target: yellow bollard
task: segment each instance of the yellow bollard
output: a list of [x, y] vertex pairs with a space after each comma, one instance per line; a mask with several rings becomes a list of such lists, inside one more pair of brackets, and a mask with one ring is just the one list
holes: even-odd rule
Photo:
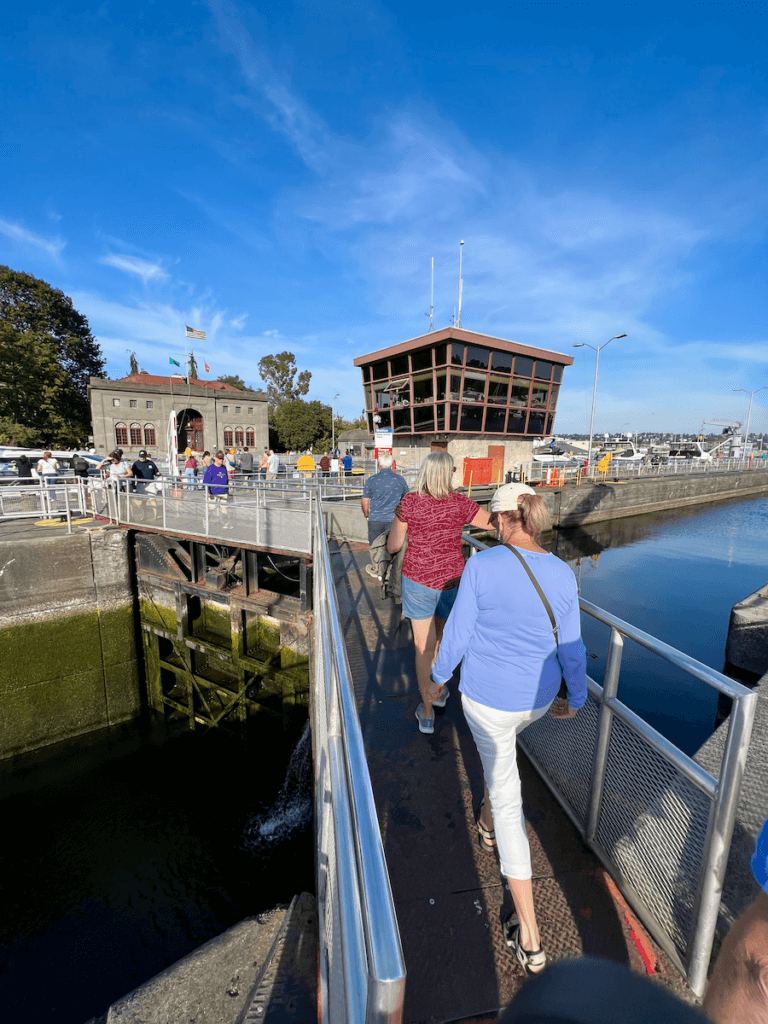
[[470, 471], [470, 478], [468, 488], [468, 497], [471, 498], [471, 491], [472, 483], [473, 471]]

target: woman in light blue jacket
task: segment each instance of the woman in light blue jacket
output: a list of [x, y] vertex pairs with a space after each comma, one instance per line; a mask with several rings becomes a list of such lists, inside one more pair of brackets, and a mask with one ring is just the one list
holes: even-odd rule
[[[571, 718], [587, 699], [585, 650], [581, 639], [577, 584], [571, 568], [539, 545], [540, 536], [550, 525], [546, 508], [533, 489], [522, 484], [509, 484], [497, 489], [490, 503], [491, 522], [503, 544], [470, 557], [462, 576], [458, 596], [445, 628], [440, 650], [432, 671], [432, 683], [445, 684], [460, 661], [462, 705], [483, 765], [486, 789], [477, 824], [481, 846], [492, 851], [498, 846], [502, 873], [507, 877], [517, 912], [503, 925], [506, 943], [528, 974], [539, 973], [546, 965], [533, 905], [530, 851], [523, 818], [521, 789], [516, 757], [516, 734], [548, 712], [555, 718]], [[568, 700], [553, 706], [563, 676], [568, 686]], [[548, 612], [529, 573], [534, 577], [546, 598], [557, 628], [555, 632]]]

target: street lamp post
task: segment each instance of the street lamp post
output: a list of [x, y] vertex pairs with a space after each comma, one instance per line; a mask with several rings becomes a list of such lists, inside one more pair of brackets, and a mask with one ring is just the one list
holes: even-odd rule
[[768, 385], [767, 385], [760, 388], [750, 391], [741, 388], [731, 389], [735, 392], [742, 392], [750, 395], [748, 415], [746, 427], [744, 447], [744, 453], [746, 457], [746, 449], [748, 442], [750, 429], [751, 413], [753, 398], [754, 394], [764, 390], [768, 389]]
[[601, 346], [593, 346], [586, 343], [577, 343], [572, 346], [576, 348], [581, 347], [588, 347], [596, 352], [595, 373], [594, 377], [592, 407], [590, 421], [590, 430], [588, 452], [587, 469], [591, 460], [593, 433], [596, 393], [600, 351], [606, 347], [611, 341], [626, 337], [627, 333], [611, 337]]
[[334, 415], [335, 409], [335, 400], [339, 397], [339, 393], [333, 396], [332, 403], [332, 457], [335, 457], [335, 451], [336, 447], [335, 442], [335, 419]]

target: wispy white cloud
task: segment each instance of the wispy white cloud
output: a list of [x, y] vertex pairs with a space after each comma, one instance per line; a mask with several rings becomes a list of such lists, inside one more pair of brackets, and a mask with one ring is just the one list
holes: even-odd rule
[[124, 272], [138, 276], [146, 283], [150, 281], [164, 281], [168, 279], [168, 273], [159, 262], [153, 262], [129, 255], [111, 254], [101, 258], [99, 262]]
[[53, 238], [48, 238], [37, 234], [18, 224], [0, 219], [0, 232], [8, 238], [24, 246], [30, 246], [44, 251], [57, 260], [67, 241], [59, 237]]

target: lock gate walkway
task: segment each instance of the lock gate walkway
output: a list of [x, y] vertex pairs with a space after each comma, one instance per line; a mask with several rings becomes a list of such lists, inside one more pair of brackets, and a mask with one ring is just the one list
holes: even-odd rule
[[[420, 734], [413, 714], [418, 700], [410, 625], [391, 600], [381, 600], [379, 585], [366, 574], [367, 548], [357, 544], [331, 544], [331, 566], [399, 927], [407, 973], [403, 1021], [435, 1023], [473, 1018], [492, 1021], [523, 983], [524, 974], [504, 944], [500, 922], [513, 906], [494, 855], [479, 849], [475, 822], [483, 788], [481, 763], [461, 710], [456, 685], [445, 708], [436, 710], [435, 735]], [[680, 973], [639, 924], [606, 872], [585, 844], [523, 753], [519, 757], [532, 858], [534, 895], [544, 947], [552, 959], [583, 955], [604, 957], [651, 975], [690, 1002], [695, 999]]]

